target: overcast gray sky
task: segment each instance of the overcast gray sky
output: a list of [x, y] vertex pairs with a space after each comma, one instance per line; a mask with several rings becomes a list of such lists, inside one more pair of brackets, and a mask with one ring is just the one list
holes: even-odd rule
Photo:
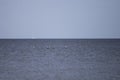
[[120, 0], [0, 0], [0, 38], [120, 38]]

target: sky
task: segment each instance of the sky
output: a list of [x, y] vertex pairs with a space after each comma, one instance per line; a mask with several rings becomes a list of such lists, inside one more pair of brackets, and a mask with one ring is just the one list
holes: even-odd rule
[[79, 38], [77, 39], [86, 38], [120, 38], [120, 0], [0, 0], [0, 37], [1, 39], [6, 38], [51, 38]]

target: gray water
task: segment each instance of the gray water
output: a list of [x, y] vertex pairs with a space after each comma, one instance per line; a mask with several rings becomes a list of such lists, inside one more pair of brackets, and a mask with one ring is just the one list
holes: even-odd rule
[[31, 40], [33, 39], [24, 40], [26, 39], [20, 40], [21, 39], [2, 40], [1, 38], [0, 43], [0, 80], [120, 80], [120, 40], [96, 40], [92, 40], [72, 39], [46, 39], [37, 39]]

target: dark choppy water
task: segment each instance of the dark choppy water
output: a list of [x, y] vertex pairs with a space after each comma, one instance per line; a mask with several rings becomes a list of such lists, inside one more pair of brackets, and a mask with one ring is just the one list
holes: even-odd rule
[[53, 40], [46, 39], [26, 40], [17, 40], [13, 39], [15, 40], [0, 40], [0, 80], [120, 80], [120, 40], [82, 40], [76, 39], [78, 40], [72, 39], [63, 39]]

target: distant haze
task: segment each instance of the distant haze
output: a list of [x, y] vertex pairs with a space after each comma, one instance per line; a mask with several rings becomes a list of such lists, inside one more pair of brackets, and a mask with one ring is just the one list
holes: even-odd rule
[[0, 38], [120, 38], [120, 0], [0, 0]]

